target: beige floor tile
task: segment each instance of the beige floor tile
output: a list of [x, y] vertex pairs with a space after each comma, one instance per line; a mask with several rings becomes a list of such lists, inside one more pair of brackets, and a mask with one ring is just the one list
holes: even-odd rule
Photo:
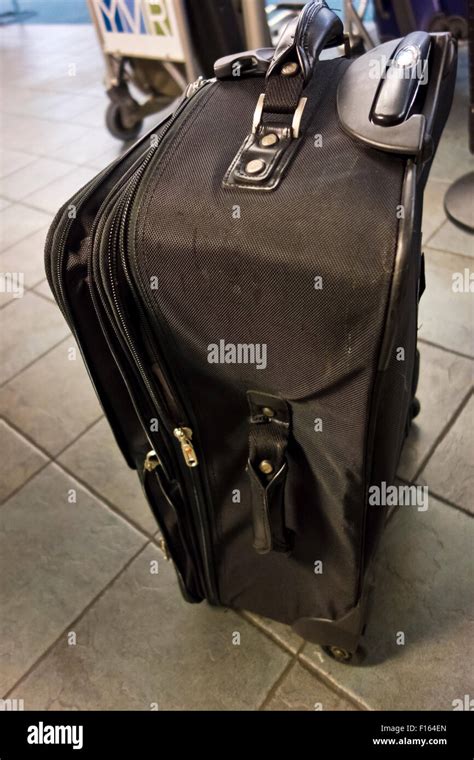
[[47, 279], [43, 279], [34, 289], [34, 292], [47, 298], [55, 303], [55, 299], [48, 283]]
[[155, 533], [158, 527], [146, 500], [136, 472], [129, 469], [124, 460], [106, 420], [102, 419], [59, 456], [59, 462], [81, 479], [88, 483], [102, 497], [114, 505], [127, 517], [151, 534]]
[[13, 201], [19, 201], [34, 192], [41, 191], [45, 186], [70, 172], [71, 168], [70, 164], [63, 162], [45, 158], [41, 158], [36, 160], [5, 178], [1, 183], [3, 195]]
[[[71, 336], [56, 347], [3, 387], [0, 392], [0, 409], [2, 414], [44, 449], [54, 456], [66, 446], [102, 415], [102, 411], [74, 341]], [[33, 295], [47, 309], [55, 309], [43, 298]]]
[[3, 178], [14, 172], [16, 172], [31, 163], [35, 160], [35, 156], [30, 154], [4, 149], [0, 149], [0, 178]]
[[[4, 694], [35, 661], [114, 576], [144, 542], [145, 538], [90, 495], [53, 464], [44, 469], [0, 508], [0, 557], [1, 575], [0, 594], [2, 614], [0, 620], [0, 693]], [[66, 636], [59, 647], [68, 649]], [[26, 699], [26, 709], [31, 706]]]
[[421, 355], [420, 374], [417, 396], [421, 404], [421, 412], [414, 421], [409, 436], [405, 442], [397, 474], [406, 481], [411, 481], [436, 440], [453, 416], [472, 385], [474, 364], [472, 360], [459, 357], [444, 350], [420, 343], [419, 346]]
[[85, 167], [76, 167], [71, 170], [71, 166], [69, 166], [69, 172], [58, 179], [54, 180], [41, 189], [27, 195], [24, 199], [24, 203], [35, 207], [52, 214], [55, 214], [61, 206], [65, 202], [95, 176], [95, 170]]
[[281, 682], [270, 700], [265, 706], [265, 711], [351, 711], [357, 709], [354, 704], [340, 696], [299, 664], [295, 663]]
[[[181, 598], [174, 572], [156, 548], [148, 547], [135, 560], [75, 627], [77, 645], [71, 648], [65, 640], [59, 642], [50, 653], [13, 693], [13, 697], [24, 699], [26, 709], [106, 709], [151, 710], [155, 704], [161, 710], [253, 710], [260, 704], [289, 661], [289, 656], [248, 623], [231, 612], [205, 605], [189, 605]], [[152, 573], [156, 561], [159, 573]]]
[[57, 307], [51, 303], [29, 291], [23, 297], [12, 301], [0, 311], [0, 326], [2, 337], [2, 362], [0, 370], [0, 383], [5, 382], [55, 345], [68, 334], [69, 329]]
[[471, 634], [473, 605], [472, 580], [474, 570], [473, 539], [473, 520], [466, 515], [431, 498], [427, 512], [419, 512], [415, 507], [401, 507], [387, 527], [379, 552], [380, 559], [371, 614], [364, 639], [368, 657], [362, 667], [353, 667], [337, 663], [314, 645], [306, 644], [301, 657], [373, 710], [453, 710], [453, 701], [470, 693], [472, 681], [469, 665], [474, 654]]
[[5, 272], [15, 272], [22, 273], [24, 277], [24, 284], [25, 288], [31, 288], [38, 284], [45, 278], [44, 255], [44, 246], [49, 226], [46, 226], [7, 249], [4, 253], [0, 254], [0, 271]]
[[0, 468], [0, 503], [8, 498], [12, 492], [22, 486], [24, 482], [45, 465], [48, 461], [47, 457], [7, 424], [4, 420], [0, 420], [0, 434], [2, 457]]
[[[429, 239], [429, 248], [438, 249], [474, 258], [474, 235], [465, 231], [453, 224], [450, 220], [446, 220], [439, 230]], [[473, 210], [472, 217], [474, 220], [474, 197], [473, 200]]]
[[470, 400], [446, 435], [435, 450], [419, 478], [419, 483], [426, 483], [431, 490], [438, 495], [474, 514], [474, 399], [472, 395]]
[[21, 204], [17, 203], [9, 206], [0, 212], [0, 252], [4, 251], [9, 247], [51, 223], [52, 218], [50, 214], [24, 206]]
[[425, 249], [426, 277], [427, 286], [420, 303], [419, 321], [419, 337], [444, 347], [470, 356], [474, 356], [474, 301], [470, 292], [454, 292], [453, 287], [453, 276], [462, 275], [466, 267], [470, 272], [471, 259], [429, 248]]

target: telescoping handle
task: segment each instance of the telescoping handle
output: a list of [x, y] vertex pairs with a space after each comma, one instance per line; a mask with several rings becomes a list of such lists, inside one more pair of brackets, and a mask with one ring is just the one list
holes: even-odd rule
[[[300, 15], [290, 22], [283, 31], [265, 76], [265, 88], [258, 100], [254, 115], [251, 134], [246, 138], [224, 177], [223, 187], [265, 190], [274, 190], [278, 185], [296, 149], [301, 130], [301, 123], [307, 100], [303, 93], [314, 72], [316, 64], [323, 48], [339, 45], [345, 42], [343, 24], [337, 15], [329, 9], [324, 0], [314, 0], [305, 6]], [[265, 121], [265, 114], [274, 115]], [[274, 118], [281, 115], [281, 121]]]

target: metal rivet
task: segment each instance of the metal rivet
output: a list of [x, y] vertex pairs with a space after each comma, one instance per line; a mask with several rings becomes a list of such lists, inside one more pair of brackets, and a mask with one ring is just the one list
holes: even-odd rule
[[261, 146], [266, 147], [270, 147], [276, 144], [279, 140], [277, 134], [273, 133], [269, 133], [265, 135], [264, 135], [261, 140], [260, 142]]
[[264, 161], [260, 159], [254, 159], [247, 163], [245, 167], [245, 172], [252, 175], [261, 173], [265, 169], [266, 165]]
[[298, 73], [299, 69], [298, 63], [294, 62], [289, 62], [282, 67], [281, 72], [283, 76], [293, 76]]
[[263, 415], [270, 418], [275, 416], [275, 413], [273, 409], [269, 407], [263, 407], [262, 410]]
[[259, 464], [259, 468], [261, 472], [267, 475], [271, 474], [273, 471], [273, 466], [270, 461], [266, 460], [264, 460]]

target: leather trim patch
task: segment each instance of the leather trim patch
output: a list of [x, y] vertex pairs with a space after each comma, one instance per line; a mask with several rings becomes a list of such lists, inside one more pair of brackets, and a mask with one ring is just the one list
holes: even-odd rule
[[[260, 127], [256, 133], [251, 133], [246, 137], [225, 175], [222, 184], [224, 188], [267, 191], [271, 191], [277, 188], [284, 174], [300, 143], [300, 139], [292, 139], [290, 128], [269, 124]], [[270, 134], [275, 134], [279, 140], [275, 144], [267, 147], [261, 141]], [[252, 162], [260, 162], [262, 167], [260, 172], [253, 174], [245, 169]]]

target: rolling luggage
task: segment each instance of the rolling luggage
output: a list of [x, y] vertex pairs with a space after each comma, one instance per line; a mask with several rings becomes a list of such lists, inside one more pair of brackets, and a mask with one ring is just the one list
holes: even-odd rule
[[366, 621], [375, 550], [390, 508], [369, 503], [369, 489], [393, 483], [399, 455], [415, 407], [417, 304], [423, 285], [421, 222], [423, 188], [452, 101], [457, 49], [449, 34], [416, 33], [384, 44], [358, 59], [342, 56], [319, 60], [323, 48], [344, 45], [342, 22], [322, 1], [307, 3], [300, 16], [286, 28], [276, 48], [249, 51], [218, 60], [215, 79], [190, 84], [176, 111], [83, 188], [57, 213], [46, 243], [46, 267], [51, 288], [76, 338], [105, 413], [128, 465], [137, 470], [186, 599], [248, 610], [292, 626], [295, 631], [346, 663], [356, 652]]

